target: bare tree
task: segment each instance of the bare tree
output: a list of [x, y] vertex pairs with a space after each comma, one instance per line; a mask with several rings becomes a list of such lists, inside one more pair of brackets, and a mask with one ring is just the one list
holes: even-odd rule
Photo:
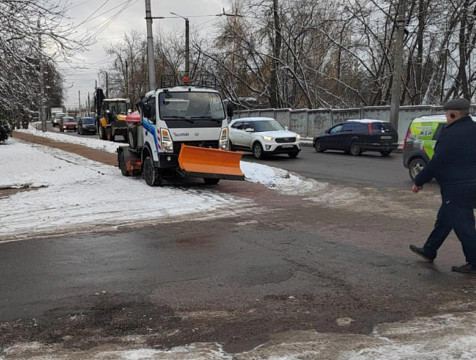
[[40, 79], [44, 78], [55, 65], [55, 61], [59, 56], [68, 54], [68, 52], [82, 48], [82, 40], [74, 39], [74, 28], [65, 22], [67, 7], [67, 3], [61, 0], [1, 0], [0, 5], [0, 69], [0, 112], [4, 115], [15, 118], [32, 117], [38, 110]]

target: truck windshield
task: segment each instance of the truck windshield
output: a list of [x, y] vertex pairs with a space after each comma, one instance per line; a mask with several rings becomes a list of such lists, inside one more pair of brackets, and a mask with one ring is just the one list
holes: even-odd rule
[[163, 119], [182, 119], [197, 120], [204, 119], [223, 120], [225, 115], [221, 98], [217, 93], [199, 92], [162, 92], [159, 96], [159, 107], [160, 117]]

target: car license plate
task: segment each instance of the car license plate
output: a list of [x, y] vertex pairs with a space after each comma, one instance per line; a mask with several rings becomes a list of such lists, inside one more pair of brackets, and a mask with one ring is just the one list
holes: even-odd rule
[[387, 140], [392, 139], [392, 136], [381, 136], [382, 141], [383, 140]]
[[281, 146], [284, 148], [291, 148], [295, 146], [292, 144], [286, 144]]

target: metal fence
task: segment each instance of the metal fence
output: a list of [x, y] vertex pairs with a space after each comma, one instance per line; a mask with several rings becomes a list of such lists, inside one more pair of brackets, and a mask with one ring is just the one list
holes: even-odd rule
[[[259, 109], [235, 111], [234, 118], [251, 117], [270, 117], [275, 119], [288, 128], [304, 137], [311, 137], [322, 132], [333, 125], [343, 122], [349, 119], [376, 119], [389, 121], [390, 115], [390, 106], [377, 106], [370, 107], [343, 109]], [[424, 105], [400, 107], [398, 131], [400, 141], [404, 140], [409, 124], [414, 118], [426, 115], [431, 115], [444, 114], [442, 106]], [[476, 105], [472, 105], [472, 111], [476, 111]]]

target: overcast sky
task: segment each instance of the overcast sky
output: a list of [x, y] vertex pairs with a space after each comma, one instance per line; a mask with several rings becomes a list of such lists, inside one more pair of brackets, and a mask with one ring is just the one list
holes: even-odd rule
[[[87, 52], [75, 54], [70, 65], [60, 63], [61, 71], [65, 78], [65, 105], [69, 108], [74, 108], [78, 106], [78, 91], [81, 91], [81, 103], [84, 104], [89, 92], [92, 95], [100, 69], [105, 69], [110, 61], [105, 52], [104, 47], [122, 39], [125, 32], [134, 29], [141, 32], [145, 35], [146, 31], [145, 12], [145, 0], [71, 0], [71, 7], [68, 14], [75, 25], [80, 25], [77, 31], [81, 33], [88, 32], [93, 35], [98, 32], [95, 44], [89, 48]], [[229, 0], [151, 0], [152, 16], [171, 16], [170, 11], [189, 18], [190, 22], [191, 32], [209, 32], [212, 27], [220, 21], [221, 17], [205, 17], [209, 15], [221, 13], [223, 8], [229, 11]], [[167, 32], [171, 30], [184, 31], [184, 19], [176, 19], [154, 20], [154, 28], [160, 27], [163, 31]]]

